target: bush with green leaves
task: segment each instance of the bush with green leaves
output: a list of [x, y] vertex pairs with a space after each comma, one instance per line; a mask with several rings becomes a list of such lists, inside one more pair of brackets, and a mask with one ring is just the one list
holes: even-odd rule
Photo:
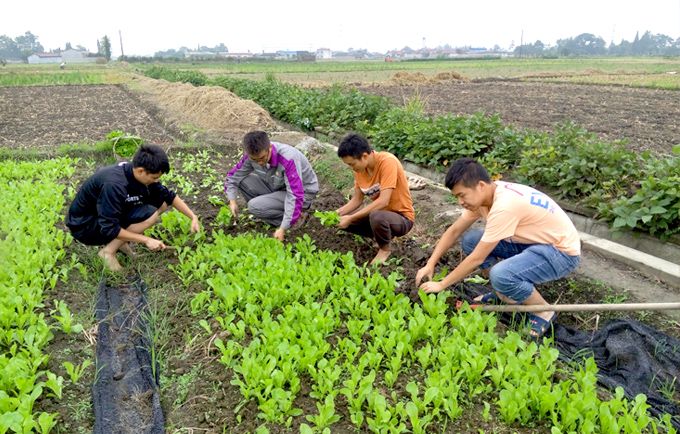
[[193, 70], [185, 71], [170, 68], [162, 66], [152, 66], [144, 71], [144, 75], [151, 78], [158, 79], [163, 79], [170, 82], [178, 82], [189, 83], [195, 86], [204, 86], [209, 82], [208, 77], [202, 72]]
[[343, 131], [350, 130], [365, 133], [379, 115], [389, 108], [389, 99], [364, 94], [352, 88], [348, 89], [338, 84], [322, 89], [306, 89], [298, 85], [282, 82], [271, 76], [261, 82], [224, 76], [214, 78], [213, 83], [226, 88], [242, 98], [250, 99], [269, 111], [276, 118], [295, 125], [306, 130], [313, 130], [316, 125], [330, 131]]
[[555, 131], [552, 135], [546, 134], [538, 135], [528, 138], [524, 146], [523, 157], [516, 166], [514, 173], [519, 182], [541, 186], [550, 190], [559, 198], [565, 198], [579, 201], [588, 206], [596, 208], [602, 203], [631, 194], [635, 184], [643, 174], [644, 162], [653, 158], [647, 153], [639, 155], [625, 149], [621, 142], [608, 143], [597, 140], [595, 135], [572, 123], [569, 122], [555, 126]]
[[674, 148], [677, 157], [656, 160], [650, 158], [644, 171], [645, 173], [635, 194], [630, 197], [622, 197], [612, 202], [607, 202], [600, 205], [599, 210], [605, 218], [613, 222], [613, 228], [620, 231], [626, 228], [647, 231], [653, 235], [658, 235], [662, 241], [667, 241], [672, 234], [680, 233], [680, 144]]
[[398, 107], [394, 107], [378, 117], [371, 130], [371, 136], [376, 148], [390, 152], [408, 161], [443, 171], [449, 163], [460, 157], [481, 158], [498, 143], [516, 141], [515, 137], [511, 130], [504, 129], [498, 115], [486, 116], [482, 111], [469, 116], [454, 117], [449, 115], [432, 117]]

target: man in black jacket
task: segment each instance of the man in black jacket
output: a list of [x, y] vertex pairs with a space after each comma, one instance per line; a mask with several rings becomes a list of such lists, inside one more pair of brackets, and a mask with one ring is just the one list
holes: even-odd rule
[[160, 177], [170, 170], [168, 158], [163, 149], [156, 145], [142, 145], [135, 154], [131, 163], [125, 162], [103, 168], [87, 179], [71, 204], [65, 221], [75, 239], [87, 245], [104, 245], [98, 253], [112, 271], [117, 271], [122, 268], [116, 257], [118, 249], [130, 256], [134, 256], [128, 242], [144, 243], [150, 250], [164, 250], [166, 246], [160, 241], [146, 236], [142, 233], [155, 223], [160, 215], [171, 205], [191, 219], [191, 232], [200, 232], [200, 226], [197, 217], [177, 195], [159, 182]]

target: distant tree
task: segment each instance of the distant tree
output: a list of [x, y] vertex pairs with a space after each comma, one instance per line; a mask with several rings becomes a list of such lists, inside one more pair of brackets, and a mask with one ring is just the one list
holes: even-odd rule
[[97, 40], [97, 53], [101, 53], [101, 45], [99, 40]]
[[100, 44], [101, 46], [100, 54], [108, 61], [112, 60], [111, 59], [111, 44], [109, 38], [105, 35], [101, 40]]
[[494, 52], [498, 52], [501, 51], [501, 47], [497, 44], [495, 44], [493, 48]]
[[228, 52], [228, 48], [227, 47], [224, 43], [220, 43], [220, 44], [215, 46], [214, 51], [215, 52], [217, 53], [222, 52]]
[[16, 60], [21, 59], [21, 52], [18, 47], [15, 40], [3, 34], [0, 38], [0, 58], [7, 59], [14, 59]]
[[401, 51], [406, 51], [404, 52], [410, 53], [414, 52], [414, 50], [408, 46], [404, 46], [406, 47], [403, 47]]
[[38, 37], [34, 35], [28, 30], [23, 36], [19, 36], [15, 38], [15, 41], [21, 54], [21, 58], [26, 62], [29, 55], [38, 52], [44, 52], [44, 48], [38, 41]]
[[73, 49], [71, 44], [70, 42], [66, 42], [65, 46], [65, 50]]
[[453, 50], [453, 47], [449, 44], [448, 43], [443, 46], [444, 51], [445, 50]]
[[537, 40], [533, 45], [534, 50], [535, 54], [541, 54], [543, 51], [545, 47], [545, 45], [539, 40]]
[[85, 52], [89, 51], [88, 49], [83, 46], [79, 44], [76, 45], [76, 50], [83, 52]]
[[585, 56], [592, 55], [602, 55], [606, 53], [606, 42], [600, 37], [596, 37], [592, 34], [587, 33], [583, 33], [574, 38], [570, 38], [558, 40], [557, 43], [559, 53], [563, 56], [572, 54]]
[[515, 42], [516, 41], [512, 40], [509, 46], [508, 51], [512, 51], [515, 47]]

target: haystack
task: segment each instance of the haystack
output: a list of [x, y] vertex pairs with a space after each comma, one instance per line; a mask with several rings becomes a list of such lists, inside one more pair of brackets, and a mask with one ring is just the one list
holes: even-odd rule
[[457, 71], [451, 71], [447, 72], [441, 72], [435, 75], [431, 80], [432, 82], [451, 81], [467, 80], [467, 78], [463, 76]]
[[157, 94], [158, 104], [183, 113], [193, 125], [204, 129], [223, 130], [238, 132], [244, 132], [256, 129], [264, 129], [275, 124], [268, 112], [250, 100], [243, 100], [224, 88], [213, 86], [206, 86], [196, 87], [188, 83], [171, 83], [164, 80], [155, 80], [144, 77], [140, 77], [137, 81], [142, 87]]

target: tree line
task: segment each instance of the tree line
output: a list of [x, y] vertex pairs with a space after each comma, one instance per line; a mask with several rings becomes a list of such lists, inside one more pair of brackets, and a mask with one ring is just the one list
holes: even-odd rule
[[589, 33], [584, 33], [575, 37], [558, 40], [555, 46], [544, 45], [539, 39], [535, 42], [514, 47], [513, 53], [517, 56], [552, 57], [583, 56], [680, 56], [680, 38], [674, 39], [664, 34], [653, 34], [648, 30], [640, 37], [638, 32], [632, 42], [624, 39], [618, 44], [611, 42], [608, 47], [603, 37], [597, 37]]
[[[36, 53], [42, 53], [46, 51], [38, 39], [40, 38], [28, 31], [25, 34], [12, 38], [6, 35], [0, 35], [0, 59], [19, 60], [26, 62], [30, 55]], [[92, 57], [100, 56], [105, 57], [107, 61], [111, 59], [111, 44], [108, 37], [105, 35], [102, 39], [97, 41], [97, 45], [98, 49], [96, 53], [90, 53]], [[64, 50], [73, 49], [85, 52], [89, 52], [89, 50], [78, 43], [74, 48], [70, 42], [66, 42]], [[53, 52], [60, 52], [62, 48], [57, 48], [50, 51]]]

